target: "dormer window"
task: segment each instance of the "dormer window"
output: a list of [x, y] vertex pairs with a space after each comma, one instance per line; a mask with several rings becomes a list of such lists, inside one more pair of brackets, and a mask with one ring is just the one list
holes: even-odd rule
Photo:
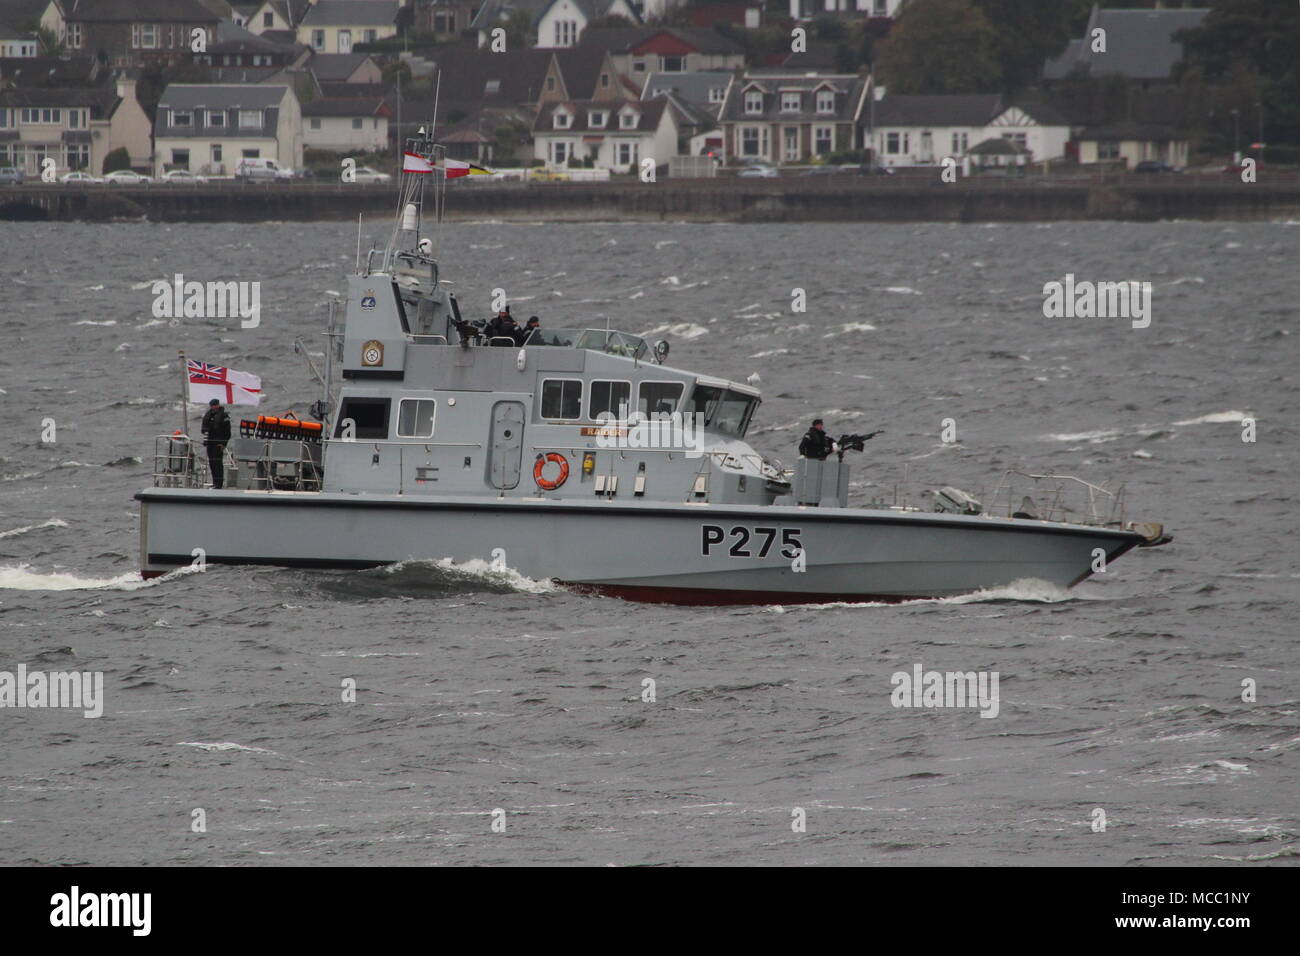
[[554, 129], [570, 129], [572, 122], [572, 117], [566, 110], [558, 110], [554, 113], [553, 120]]
[[257, 129], [263, 126], [262, 110], [241, 110], [239, 112], [239, 127], [245, 129]]
[[781, 95], [781, 112], [798, 112], [801, 108], [801, 94], [797, 92], [783, 92]]
[[639, 114], [635, 111], [631, 110], [627, 110], [620, 114], [620, 129], [632, 129], [636, 128]]
[[607, 115], [605, 111], [590, 111], [588, 115], [588, 125], [592, 128], [605, 128], [606, 125]]
[[193, 126], [193, 112], [186, 110], [172, 110], [172, 127], [183, 127], [187, 128]]
[[224, 111], [208, 111], [207, 124], [209, 128], [226, 128], [226, 115]]
[[763, 95], [761, 91], [757, 90], [750, 90], [745, 92], [744, 103], [744, 110], [746, 114], [756, 115], [763, 113]]
[[816, 111], [820, 114], [830, 114], [835, 112], [835, 96], [833, 91], [829, 90], [819, 90], [816, 95]]
[[725, 87], [714, 87], [709, 89], [708, 94], [708, 102], [711, 104], [721, 103], [724, 99], [725, 91]]

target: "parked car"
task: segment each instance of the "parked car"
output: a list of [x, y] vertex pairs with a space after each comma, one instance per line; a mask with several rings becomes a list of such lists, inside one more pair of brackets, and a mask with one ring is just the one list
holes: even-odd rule
[[388, 183], [392, 181], [392, 175], [380, 172], [368, 167], [362, 167], [355, 170], [355, 183]]
[[779, 175], [777, 168], [769, 164], [763, 163], [752, 163], [743, 167], [738, 171], [737, 176], [743, 178], [777, 178]]
[[144, 175], [129, 169], [115, 171], [107, 174], [103, 178], [102, 182], [123, 185], [139, 185], [153, 182], [152, 177]]
[[9, 166], [0, 167], [0, 185], [15, 185], [24, 183], [24, 174], [22, 170], [16, 167]]
[[1157, 160], [1143, 160], [1136, 164], [1133, 171], [1136, 173], [1153, 174], [1168, 173], [1175, 173], [1179, 171], [1176, 168], [1165, 162]]
[[84, 171], [71, 171], [62, 175], [59, 180], [62, 184], [95, 184], [105, 182], [102, 178], [96, 177], [91, 174]]
[[276, 160], [268, 158], [242, 158], [236, 166], [235, 177], [246, 182], [257, 180], [267, 180], [271, 181], [292, 179], [294, 174], [293, 169], [280, 166]]
[[161, 177], [161, 182], [186, 184], [207, 183], [207, 177], [194, 173], [187, 169], [175, 169], [164, 173]]

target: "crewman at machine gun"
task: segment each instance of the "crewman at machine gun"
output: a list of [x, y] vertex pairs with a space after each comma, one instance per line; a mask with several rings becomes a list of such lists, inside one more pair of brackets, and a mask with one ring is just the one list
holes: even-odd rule
[[801, 441], [799, 447], [799, 454], [808, 459], [824, 460], [835, 452], [841, 461], [846, 451], [864, 451], [864, 442], [882, 433], [883, 429], [865, 434], [845, 434], [837, 441], [825, 433], [823, 420], [819, 418], [813, 421], [812, 425]]

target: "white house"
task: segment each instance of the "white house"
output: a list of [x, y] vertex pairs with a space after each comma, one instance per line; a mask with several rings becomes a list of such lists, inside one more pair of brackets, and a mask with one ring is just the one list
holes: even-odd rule
[[636, 9], [636, 0], [485, 0], [470, 25], [477, 33], [479, 46], [486, 46], [491, 40], [491, 30], [503, 26], [514, 12], [523, 11], [531, 14], [531, 27], [536, 36], [535, 48], [549, 49], [575, 46], [584, 30], [593, 21], [610, 16], [621, 16], [633, 24], [639, 24], [642, 20]]
[[867, 17], [880, 18], [895, 18], [906, 0], [789, 0], [789, 16], [796, 20], [806, 20], [828, 13], [857, 13]]
[[292, 87], [267, 84], [189, 84], [169, 83], [158, 103], [155, 125], [155, 172], [159, 175], [171, 169], [181, 168], [204, 174], [232, 176], [241, 158], [275, 159], [282, 166], [301, 167], [303, 154], [303, 123], [300, 103]]
[[1039, 162], [1064, 156], [1070, 133], [1069, 124], [1046, 106], [1007, 106], [997, 94], [951, 95], [890, 95], [883, 96], [863, 117], [866, 123], [864, 145], [874, 150], [880, 165], [891, 167], [928, 166], [941, 164], [946, 157], [963, 161], [969, 150], [991, 138], [1007, 139], [1028, 151], [1025, 162]]
[[38, 38], [34, 35], [26, 35], [5, 32], [0, 27], [0, 58], [34, 58], [38, 55], [39, 47]]
[[318, 97], [302, 105], [304, 147], [342, 152], [347, 151], [377, 151], [385, 149], [388, 144], [389, 117], [393, 114], [381, 96], [369, 97]]
[[581, 161], [591, 158], [595, 167], [622, 173], [635, 172], [643, 159], [652, 158], [657, 166], [665, 164], [677, 154], [678, 132], [675, 118], [664, 97], [645, 101], [614, 101], [582, 100], [543, 104], [533, 127], [535, 156], [552, 168], [564, 168], [570, 160]]
[[298, 42], [310, 46], [315, 53], [350, 54], [355, 43], [371, 43], [397, 35], [396, 19], [399, 8], [398, 0], [317, 0], [305, 14], [296, 28]]

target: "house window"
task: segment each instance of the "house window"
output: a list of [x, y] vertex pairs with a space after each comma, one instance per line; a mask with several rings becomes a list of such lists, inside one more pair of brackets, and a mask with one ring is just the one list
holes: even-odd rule
[[448, 33], [455, 31], [455, 21], [454, 14], [446, 13], [435, 13], [434, 18], [434, 33]]
[[781, 94], [781, 112], [798, 112], [801, 107], [801, 95], [796, 92], [785, 92]]
[[564, 165], [571, 154], [568, 141], [558, 141], [550, 144], [551, 159], [552, 165]]
[[316, 117], [312, 117], [310, 120], [310, 128], [313, 130], [321, 130], [321, 122], [320, 118]]
[[434, 424], [435, 401], [426, 399], [402, 399], [399, 404], [399, 418], [397, 428], [397, 437], [429, 438], [433, 436]]
[[350, 53], [352, 46], [352, 35], [350, 30], [339, 30], [337, 37], [337, 47], [340, 54]]
[[956, 156], [964, 154], [968, 147], [969, 134], [966, 132], [953, 132], [951, 136], [951, 149], [952, 155]]
[[377, 31], [374, 29], [367, 29], [363, 31], [363, 43], [373, 43], [377, 41]]
[[171, 164], [173, 167], [184, 168], [188, 169], [189, 165], [190, 153], [189, 149], [173, 149], [171, 152], [172, 157]]
[[591, 111], [588, 116], [588, 125], [592, 128], [605, 128], [607, 115], [604, 111]]
[[222, 144], [212, 144], [211, 149], [211, 161], [217, 164], [221, 163], [223, 160]]
[[632, 166], [637, 164], [639, 159], [639, 144], [635, 143], [620, 142], [617, 148], [617, 163], [621, 166]]
[[766, 156], [768, 152], [768, 132], [767, 127], [746, 126], [741, 128], [741, 155], [751, 157]]
[[10, 111], [4, 108], [0, 108], [0, 128], [8, 128], [10, 125]]
[[68, 145], [65, 152], [65, 163], [70, 170], [81, 170], [86, 168], [89, 164], [89, 144]]
[[1115, 160], [1120, 158], [1119, 141], [1099, 141], [1097, 147], [1097, 156], [1099, 160]]
[[636, 111], [628, 110], [620, 114], [620, 129], [632, 129], [636, 128], [639, 116]]
[[151, 23], [134, 23], [132, 27], [132, 47], [138, 49], [156, 49], [158, 45], [158, 31], [157, 24]]
[[179, 128], [188, 128], [193, 126], [193, 115], [191, 111], [185, 110], [172, 110], [172, 126]]
[[646, 70], [646, 62], [642, 59], [634, 60], [632, 65], [634, 73], [644, 73]]
[[42, 110], [42, 123], [57, 125], [62, 123], [62, 110], [58, 109]]
[[76, 129], [81, 128], [82, 124], [81, 120], [82, 116], [82, 111], [77, 109], [72, 109], [68, 111], [68, 120], [67, 125], [69, 129]]
[[1006, 133], [1002, 134], [1002, 138], [1015, 143], [1023, 147], [1027, 146], [1027, 134], [1022, 132], [1020, 133]]
[[814, 153], [819, 156], [828, 154], [833, 150], [834, 132], [834, 127], [830, 126], [818, 126], [814, 128]]
[[264, 12], [263, 17], [263, 28], [268, 29], [272, 28], [274, 24], [274, 14], [271, 12]]
[[565, 47], [573, 45], [576, 39], [576, 21], [556, 21], [554, 33], [555, 40], [554, 46]]
[[571, 125], [571, 116], [566, 110], [558, 110], [554, 113], [553, 122], [554, 128], [559, 129], [568, 129]]
[[745, 92], [744, 107], [745, 114], [761, 114], [763, 111], [763, 95], [760, 91], [754, 90]]
[[885, 145], [885, 153], [892, 155], [906, 154], [909, 150], [909, 134], [905, 132], [890, 132], [886, 134]]
[[352, 128], [355, 130], [359, 130], [363, 128], [363, 118], [352, 118]]
[[552, 379], [543, 381], [541, 409], [541, 417], [545, 419], [576, 420], [581, 417], [581, 406], [582, 384], [581, 380], [556, 380]]
[[600, 85], [602, 89], [608, 88], [610, 84], [610, 78], [608, 73], [602, 73], [600, 77]]
[[311, 40], [313, 49], [318, 52], [323, 52], [325, 48], [325, 31], [322, 29], [312, 29]]
[[554, 91], [556, 87], [556, 81], [554, 76], [548, 76], [546, 80], [546, 87], [547, 91]]
[[262, 114], [262, 110], [239, 110], [239, 127], [242, 129], [250, 129], [261, 128], [263, 124]]
[[685, 72], [685, 57], [678, 55], [666, 55], [661, 57], [661, 72], [676, 73]]
[[886, 0], [874, 0], [874, 5], [873, 14], [876, 16], [883, 16], [887, 15], [887, 4]]
[[224, 111], [214, 110], [207, 113], [207, 123], [209, 128], [225, 128], [227, 118]]
[[241, 150], [242, 158], [247, 159], [256, 159], [260, 158], [260, 148], [246, 148]]
[[820, 114], [833, 114], [835, 111], [835, 95], [833, 91], [829, 90], [819, 90], [816, 95], [816, 111]]
[[709, 89], [708, 94], [708, 102], [712, 104], [722, 103], [725, 95], [725, 87], [714, 87]]
[[67, 39], [67, 43], [69, 47], [76, 49], [82, 48], [82, 26], [78, 23], [68, 24]]

